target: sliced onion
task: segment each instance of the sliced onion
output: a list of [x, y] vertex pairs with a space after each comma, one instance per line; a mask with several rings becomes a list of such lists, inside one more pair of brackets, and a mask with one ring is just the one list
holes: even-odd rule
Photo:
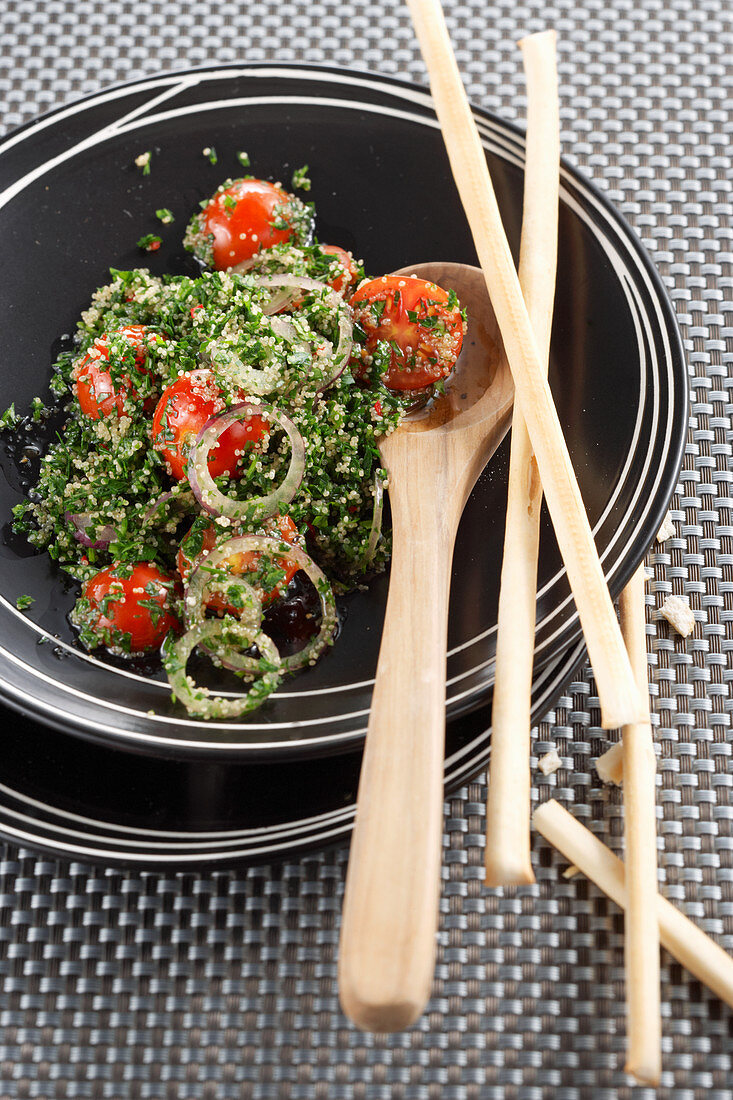
[[227, 269], [227, 274], [237, 274], [242, 275], [247, 273], [257, 266], [259, 262], [259, 252], [253, 256], [232, 266]]
[[320, 388], [319, 392], [329, 387], [344, 371], [350, 359], [353, 346], [353, 323], [350, 313], [347, 309], [342, 309], [339, 314], [338, 326], [339, 332], [339, 340], [333, 356], [334, 371], [330, 377], [324, 381]]
[[[93, 521], [91, 512], [71, 513], [67, 511], [65, 515], [66, 521], [71, 523], [75, 529], [74, 537], [84, 548], [104, 549], [119, 536], [116, 528], [110, 525], [97, 526], [98, 521]], [[96, 538], [92, 538], [87, 534], [88, 528], [95, 528]]]
[[269, 371], [246, 363], [233, 351], [220, 341], [215, 341], [209, 348], [212, 367], [228, 371], [234, 384], [252, 396], [260, 397], [269, 395], [275, 387], [277, 380], [277, 370]]
[[283, 274], [252, 276], [248, 279], [251, 285], [265, 289], [274, 289], [278, 291], [263, 307], [263, 312], [269, 316], [278, 312], [299, 298], [299, 292], [310, 291], [325, 293], [327, 298], [334, 296], [338, 297], [328, 284], [312, 278]]
[[[215, 517], [223, 515], [233, 519], [255, 523], [276, 513], [284, 505], [292, 500], [302, 480], [305, 468], [305, 446], [302, 436], [291, 420], [274, 406], [243, 402], [208, 420], [197, 437], [188, 462], [189, 482], [197, 500], [206, 511]], [[209, 453], [220, 437], [233, 423], [250, 416], [262, 416], [283, 429], [289, 438], [291, 446], [291, 460], [286, 476], [278, 487], [268, 494], [243, 501], [226, 496], [217, 487], [208, 468]]]
[[[231, 347], [226, 339], [213, 341], [209, 348], [209, 352], [212, 368], [227, 371], [230, 381], [251, 396], [262, 397], [270, 395], [276, 388], [281, 378], [279, 368], [271, 366], [257, 367], [245, 362]], [[283, 318], [272, 317], [269, 322], [275, 335], [298, 347], [307, 357], [312, 357], [311, 345], [299, 336], [293, 324]]]
[[[270, 638], [263, 632], [228, 615], [225, 619], [208, 619], [196, 625], [167, 647], [165, 666], [171, 688], [190, 713], [206, 718], [225, 718], [236, 717], [256, 709], [279, 685], [281, 678], [281, 665], [279, 652]], [[267, 670], [246, 695], [234, 698], [211, 695], [209, 689], [197, 686], [185, 671], [191, 653], [201, 642], [219, 639], [217, 653], [228, 648], [226, 636], [234, 636], [244, 649], [256, 644], [262, 659], [275, 667]]]
[[383, 512], [383, 483], [381, 477], [376, 475], [374, 485], [374, 506], [372, 523], [366, 550], [363, 559], [363, 565], [365, 569], [370, 565], [374, 557], [379, 540], [381, 536]]
[[[343, 373], [349, 360], [353, 344], [353, 324], [348, 307], [341, 296], [327, 284], [311, 278], [284, 275], [252, 277], [252, 283], [257, 286], [286, 287], [302, 291], [316, 291], [323, 294], [324, 302], [338, 310], [338, 327], [339, 337], [337, 346], [333, 355], [333, 369], [330, 375], [326, 377], [319, 388], [319, 392], [330, 386]], [[267, 316], [285, 307], [281, 302], [276, 302], [276, 296], [262, 309]], [[293, 293], [291, 301], [296, 297]]]
[[[331, 641], [337, 624], [337, 611], [331, 585], [321, 570], [301, 547], [271, 536], [257, 535], [244, 535], [235, 537], [220, 544], [211, 551], [191, 575], [188, 591], [195, 596], [201, 594], [202, 605], [208, 582], [206, 572], [210, 574], [222, 566], [226, 559], [237, 554], [255, 551], [266, 554], [273, 559], [288, 558], [296, 562], [311, 580], [319, 596], [322, 617], [319, 631], [299, 652], [281, 660], [281, 671], [293, 672], [314, 660]], [[242, 654], [235, 657], [228, 653], [227, 660], [233, 662], [229, 666], [241, 671], [251, 671], [252, 658]], [[199, 613], [185, 600], [187, 621], [196, 621]]]
[[[234, 587], [244, 596], [242, 609], [238, 609], [237, 620], [256, 632], [260, 630], [263, 614], [263, 598], [245, 576], [228, 573], [220, 577], [211, 575], [216, 571], [216, 565], [207, 568], [208, 556], [195, 568], [183, 595], [184, 623], [187, 630], [205, 621], [208, 598], [215, 593], [227, 596]], [[257, 670], [258, 664], [257, 659], [237, 654], [232, 656], [231, 647], [213, 652], [202, 645], [202, 650], [217, 657], [222, 665], [230, 670], [251, 672]]]
[[161, 495], [149, 505], [142, 517], [142, 523], [147, 524], [155, 520], [171, 519], [174, 514], [187, 514], [195, 505], [195, 497], [191, 488], [187, 486], [180, 487], [182, 484]]
[[238, 589], [244, 596], [243, 606], [236, 616], [240, 622], [253, 628], [259, 628], [262, 619], [263, 609], [262, 597], [245, 575], [222, 572], [221, 576], [212, 575], [217, 569], [216, 563], [210, 563], [210, 553], [193, 571], [188, 585], [185, 590], [183, 599], [184, 609], [184, 625], [188, 629], [204, 621], [208, 598], [214, 594], [227, 595], [232, 588]]
[[[273, 332], [281, 338], [291, 343], [293, 343], [299, 340], [298, 334], [292, 322], [278, 316], [274, 316], [270, 318], [270, 324]], [[308, 347], [307, 342], [301, 339], [299, 343]]]
[[[331, 368], [317, 389], [319, 393], [330, 387], [343, 372], [348, 364], [353, 345], [353, 323], [350, 310], [340, 295], [326, 284], [313, 279], [282, 275], [252, 278], [256, 285], [280, 286], [284, 279], [284, 286], [297, 288], [283, 298], [279, 291], [263, 308], [265, 316], [271, 317], [272, 328], [276, 335], [295, 344], [298, 340], [298, 334], [293, 324], [285, 319], [273, 315], [294, 302], [300, 290], [317, 290], [323, 294], [324, 302], [338, 311], [338, 344], [328, 357], [331, 362]], [[211, 360], [214, 367], [223, 359], [225, 365], [233, 369], [237, 381], [248, 394], [258, 396], [268, 396], [274, 389], [270, 372], [246, 363], [232, 351], [227, 354], [226, 347], [216, 341], [211, 347]], [[303, 341], [304, 347], [310, 350], [310, 345]]]

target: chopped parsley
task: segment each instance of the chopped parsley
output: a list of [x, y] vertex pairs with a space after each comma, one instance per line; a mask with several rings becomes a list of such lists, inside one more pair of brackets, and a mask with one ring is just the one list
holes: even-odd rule
[[312, 183], [308, 175], [309, 168], [307, 164], [293, 172], [291, 183], [293, 189], [299, 189], [307, 192], [311, 190]]
[[21, 595], [16, 600], [16, 608], [19, 610], [27, 610], [35, 601], [35, 599], [29, 595]]
[[149, 233], [140, 238], [137, 243], [137, 246], [141, 249], [149, 252], [156, 251], [161, 247], [162, 241], [161, 237], [151, 233]]
[[14, 401], [0, 417], [0, 430], [8, 428], [9, 429], [15, 428], [20, 422], [21, 418], [16, 411]]
[[158, 208], [155, 213], [157, 218], [164, 224], [171, 224], [174, 220], [174, 214], [169, 208]]
[[218, 162], [218, 156], [215, 148], [213, 147], [205, 147], [202, 151], [203, 155], [208, 159], [211, 165], [216, 165]]
[[249, 155], [245, 151], [241, 151], [236, 154], [238, 160], [240, 164], [243, 168], [249, 168], [251, 163]]

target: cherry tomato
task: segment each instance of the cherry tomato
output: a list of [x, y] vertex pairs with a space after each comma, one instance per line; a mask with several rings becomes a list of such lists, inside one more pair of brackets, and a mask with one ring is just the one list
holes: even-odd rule
[[88, 625], [99, 638], [102, 644], [121, 647], [132, 652], [141, 652], [157, 648], [171, 629], [177, 628], [178, 620], [170, 611], [170, 597], [175, 581], [152, 564], [141, 562], [131, 567], [113, 565], [97, 573], [86, 585], [84, 595], [90, 606], [85, 615]]
[[357, 352], [356, 374], [366, 374], [378, 342], [387, 340], [391, 345], [391, 361], [383, 380], [386, 386], [395, 390], [413, 390], [425, 387], [447, 376], [453, 368], [460, 352], [464, 330], [464, 323], [458, 303], [451, 301], [447, 292], [436, 285], [415, 277], [383, 276], [361, 285], [351, 299], [355, 320], [366, 333], [366, 345]]
[[[207, 420], [226, 408], [222, 392], [215, 381], [212, 372], [206, 369], [197, 369], [181, 376], [163, 392], [154, 413], [152, 433], [154, 445], [166, 459], [172, 476], [179, 480], [185, 479], [189, 450]], [[258, 443], [268, 432], [267, 422], [259, 415], [234, 423], [223, 433], [209, 454], [208, 463], [210, 474], [215, 478], [227, 472], [231, 476], [241, 476], [240, 457], [247, 446]]]
[[165, 339], [159, 334], [152, 334], [144, 325], [128, 325], [98, 337], [83, 359], [74, 368], [73, 374], [76, 384], [76, 391], [81, 411], [93, 420], [103, 418], [115, 412], [118, 417], [124, 414], [125, 397], [137, 398], [137, 394], [128, 375], [123, 374], [114, 381], [107, 366], [111, 354], [110, 342], [112, 337], [124, 337], [134, 357], [135, 366], [144, 373], [143, 366], [146, 360], [150, 342], [154, 339]]
[[[232, 534], [226, 534], [212, 521], [194, 540], [194, 547], [188, 535], [183, 539], [177, 555], [177, 564], [182, 580], [186, 583], [193, 568], [223, 539], [230, 538]], [[272, 534], [291, 544], [297, 540], [298, 530], [290, 517], [277, 515], [268, 519], [262, 524], [268, 534]], [[232, 574], [237, 575], [255, 570], [262, 555], [255, 550], [231, 555], [222, 563]], [[281, 596], [281, 587], [286, 588], [300, 567], [292, 558], [277, 558], [276, 565], [286, 573], [281, 583], [264, 594], [265, 603]], [[237, 609], [226, 602], [221, 595], [214, 592], [206, 604], [211, 609], [236, 615]]]
[[[291, 209], [299, 201], [279, 187], [269, 182], [256, 179], [243, 179], [234, 182], [224, 190], [217, 193], [199, 215], [200, 233], [213, 236], [213, 268], [224, 270], [249, 259], [261, 250], [289, 240], [294, 234]], [[284, 227], [276, 228], [281, 222], [286, 223]]]
[[319, 246], [321, 252], [334, 257], [339, 263], [341, 270], [338, 274], [328, 279], [329, 285], [335, 290], [340, 293], [347, 289], [356, 282], [359, 275], [359, 269], [353, 258], [353, 255], [337, 245], [324, 244]]

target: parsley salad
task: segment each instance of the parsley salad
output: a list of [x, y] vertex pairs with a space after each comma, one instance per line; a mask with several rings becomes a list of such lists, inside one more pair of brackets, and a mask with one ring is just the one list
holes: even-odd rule
[[[231, 719], [259, 706], [287, 674], [313, 663], [335, 639], [337, 616], [334, 593], [348, 591], [387, 566], [390, 534], [382, 530], [382, 499], [387, 480], [377, 445], [418, 397], [430, 396], [450, 372], [460, 351], [466, 320], [454, 293], [414, 277], [365, 278], [362, 266], [340, 247], [315, 241], [313, 207], [270, 182], [249, 177], [225, 182], [190, 221], [183, 242], [200, 263], [201, 274], [152, 276], [147, 269], [111, 270], [111, 282], [97, 290], [77, 326], [74, 347], [54, 363], [53, 391], [65, 404], [66, 421], [42, 460], [39, 480], [27, 499], [15, 507], [14, 526], [82, 586], [70, 619], [84, 648], [134, 656], [159, 651], [174, 694], [192, 716]], [[217, 695], [187, 672], [192, 654], [199, 669], [207, 660], [244, 680], [240, 694]], [[174, 219], [168, 208], [157, 213], [165, 225]]]

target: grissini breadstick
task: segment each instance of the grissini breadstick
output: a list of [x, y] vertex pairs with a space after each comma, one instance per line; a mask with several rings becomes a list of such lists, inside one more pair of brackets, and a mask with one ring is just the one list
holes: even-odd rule
[[[626, 909], [628, 901], [624, 863], [555, 800], [550, 800], [537, 808], [533, 817], [533, 822], [538, 831], [621, 908]], [[661, 943], [682, 965], [733, 1009], [733, 959], [695, 924], [664, 898], [657, 893], [656, 908]]]
[[[492, 735], [487, 810], [485, 861], [487, 887], [533, 883], [530, 853], [530, 711], [536, 613], [536, 587], [542, 488], [520, 401], [516, 396], [513, 416], [504, 547], [498, 613], [495, 683], [492, 706]], [[519, 279], [546, 375], [549, 355], [557, 261], [560, 150], [558, 89], [554, 31], [544, 31], [521, 40], [528, 95], [525, 176]]]
[[[624, 726], [623, 732], [624, 811], [625, 821], [625, 872], [627, 896], [625, 943], [627, 1021], [627, 1055], [626, 1070], [643, 1083], [658, 1085], [661, 1072], [661, 1019], [659, 926], [656, 918], [657, 874], [655, 783], [656, 763], [648, 714], [646, 722]], [[645, 575], [643, 562], [621, 594], [619, 605], [622, 632], [640, 690], [648, 693], [644, 598]]]
[[582, 625], [599, 692], [602, 724], [608, 729], [644, 719], [645, 707], [635, 682], [556, 411], [548, 385], [504, 230], [484, 153], [456, 63], [439, 0], [407, 0], [430, 78], [435, 106], [456, 184], [469, 222], [536, 457], [544, 491]]

